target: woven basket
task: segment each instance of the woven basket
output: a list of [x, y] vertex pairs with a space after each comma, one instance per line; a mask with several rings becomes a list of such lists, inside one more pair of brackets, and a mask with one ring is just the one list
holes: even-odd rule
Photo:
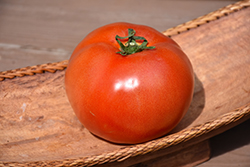
[[162, 155], [176, 150], [180, 150], [192, 145], [202, 142], [237, 125], [250, 118], [250, 49], [249, 45], [250, 39], [250, 0], [238, 2], [163, 32], [175, 40], [189, 57], [193, 65], [196, 78], [194, 96], [190, 109], [179, 125], [168, 135], [142, 144], [132, 145], [118, 145], [106, 142], [90, 134], [80, 123], [75, 116], [67, 100], [63, 83], [64, 75], [68, 61], [39, 65], [8, 71], [0, 72], [0, 143], [0, 166], [74, 166], [115, 165], [119, 166], [123, 164], [130, 165], [152, 159], [158, 153]]

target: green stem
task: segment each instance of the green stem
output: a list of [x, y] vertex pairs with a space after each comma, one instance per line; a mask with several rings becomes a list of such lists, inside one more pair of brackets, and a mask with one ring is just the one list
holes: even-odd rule
[[[128, 36], [122, 37], [121, 37], [117, 35], [116, 36], [115, 38], [119, 45], [120, 45], [120, 49], [121, 51], [116, 53], [122, 54], [120, 55], [125, 56], [132, 54], [143, 51], [145, 49], [153, 49], [156, 47], [152, 46], [149, 47], [147, 46], [148, 42], [144, 37], [136, 36], [134, 36], [136, 32], [132, 29], [128, 29]], [[118, 39], [125, 39], [128, 38], [128, 41], [124, 44]], [[143, 40], [142, 44], [140, 45], [139, 46], [136, 42], [136, 40]]]

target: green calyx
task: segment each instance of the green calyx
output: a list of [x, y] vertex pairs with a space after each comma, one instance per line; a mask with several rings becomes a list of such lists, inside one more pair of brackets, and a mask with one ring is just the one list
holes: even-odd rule
[[[118, 53], [122, 55], [122, 56], [126, 56], [132, 54], [143, 51], [145, 49], [153, 49], [156, 47], [152, 46], [149, 47], [147, 46], [148, 42], [144, 37], [136, 36], [134, 36], [136, 32], [132, 29], [128, 29], [128, 35], [129, 36], [121, 37], [117, 35], [116, 36], [115, 38], [119, 45], [120, 45], [120, 50], [122, 50], [116, 53]], [[128, 38], [128, 41], [124, 44], [118, 39], [125, 39]], [[143, 41], [139, 46], [137, 42], [135, 41], [138, 40]]]

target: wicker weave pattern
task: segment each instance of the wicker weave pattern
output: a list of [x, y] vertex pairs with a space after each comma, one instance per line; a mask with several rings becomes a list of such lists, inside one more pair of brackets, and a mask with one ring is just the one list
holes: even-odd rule
[[250, 115], [250, 104], [249, 104], [245, 106], [237, 109], [232, 112], [223, 115], [217, 119], [210, 122], [205, 123], [201, 125], [195, 126], [180, 132], [168, 136], [161, 139], [160, 139], [145, 143], [146, 144], [137, 145], [130, 147], [126, 147], [123, 149], [116, 152], [109, 153], [93, 157], [89, 157], [81, 160], [81, 159], [72, 162], [72, 160], [66, 161], [63, 162], [63, 165], [68, 166], [80, 165], [87, 166], [91, 166], [104, 163], [107, 162], [122, 161], [128, 158], [137, 156], [138, 155], [145, 155], [145, 154], [154, 152], [171, 146], [176, 145], [181, 143], [208, 133], [221, 127], [237, 121], [243, 117]]
[[[214, 12], [212, 12], [206, 15], [185, 23], [177, 26], [178, 27], [171, 28], [163, 32], [164, 35], [168, 36], [172, 36], [189, 30], [190, 29], [195, 28], [201, 25], [220, 18], [224, 16], [239, 10], [250, 6], [250, 0], [243, 0], [231, 5], [229, 5]], [[7, 78], [10, 79], [17, 77], [20, 77], [28, 75], [33, 75], [37, 73], [51, 72], [55, 73], [54, 72], [58, 70], [63, 70], [67, 67], [68, 61], [69, 60], [64, 60], [64, 61], [53, 63], [39, 65], [12, 70], [0, 72], [0, 81], [2, 81]]]
[[57, 71], [58, 70], [63, 70], [67, 67], [68, 61], [69, 60], [65, 60], [60, 62], [54, 63], [50, 63], [39, 65], [32, 66], [18, 69], [12, 70], [1, 72], [0, 73], [0, 81], [3, 81], [5, 78], [12, 79], [16, 77], [21, 77], [29, 75], [35, 75], [37, 73], [51, 72], [53, 73]]
[[68, 166], [80, 165], [87, 166], [91, 166], [99, 164], [102, 164], [107, 162], [122, 161], [128, 158], [137, 156], [138, 155], [144, 155], [148, 153], [150, 153], [175, 145], [179, 144], [208, 133], [214, 130], [218, 129], [223, 126], [225, 126], [233, 122], [235, 122], [244, 117], [250, 115], [250, 104], [247, 105], [226, 114], [222, 116], [215, 120], [196, 126], [190, 128], [168, 136], [161, 139], [160, 139], [145, 143], [146, 144], [137, 145], [129, 147], [125, 147], [125, 148], [116, 152], [108, 153], [93, 157], [88, 157], [84, 159], [79, 159], [72, 162], [72, 160], [66, 161], [63, 162], [63, 165]]
[[50, 161], [28, 162], [18, 163], [4, 162], [0, 163], [0, 166], [81, 166], [88, 167], [102, 164], [107, 163], [124, 161], [126, 159], [140, 155], [144, 155], [150, 153], [182, 143], [198, 137], [220, 128], [229, 124], [236, 122], [244, 117], [248, 117], [250, 114], [250, 103], [244, 106], [233, 111], [223, 115], [214, 120], [190, 128], [168, 136], [142, 144], [134, 145], [130, 147], [125, 147], [122, 149], [116, 151], [95, 156], [91, 156], [77, 159], [66, 159], [62, 161]]
[[175, 35], [193, 28], [195, 28], [201, 25], [220, 18], [234, 12], [246, 7], [249, 7], [250, 5], [250, 0], [243, 0], [245, 1], [240, 1], [234, 4], [229, 5], [218, 10], [210, 13], [206, 15], [202, 16], [190, 21], [185, 23], [169, 29], [163, 32], [163, 34], [170, 37], [171, 36]]
[[[234, 110], [215, 119], [200, 125], [195, 126], [170, 135], [166, 136], [162, 138], [141, 144], [131, 146], [122, 147], [124, 148], [111, 152], [109, 152], [98, 155], [86, 157], [75, 159], [67, 159], [59, 161], [49, 161], [27, 162], [0, 162], [0, 166], [85, 166], [87, 167], [106, 163], [117, 162], [123, 161], [129, 158], [135, 157], [139, 155], [144, 155], [150, 153], [189, 141], [193, 139], [223, 127], [240, 120], [243, 118], [248, 118], [250, 115], [250, 103], [240, 108]], [[227, 6], [209, 14], [198, 18], [192, 21], [185, 23], [173, 28], [167, 30], [163, 33], [168, 36], [172, 36], [188, 30], [199, 26], [213, 20], [215, 20], [231, 13], [250, 6], [250, 0], [245, 0], [236, 3], [232, 5]], [[11, 79], [16, 77], [20, 77], [30, 75], [34, 75], [37, 73], [51, 72], [53, 73], [59, 70], [64, 70], [67, 66], [69, 60], [66, 60], [61, 62], [45, 64], [34, 66], [13, 70], [8, 71], [0, 72], [0, 81], [3, 81], [5, 79]]]

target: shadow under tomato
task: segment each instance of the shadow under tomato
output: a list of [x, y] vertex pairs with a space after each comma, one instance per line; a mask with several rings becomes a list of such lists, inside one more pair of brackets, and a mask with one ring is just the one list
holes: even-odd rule
[[204, 110], [205, 102], [205, 94], [202, 82], [199, 79], [195, 73], [195, 83], [193, 97], [192, 101], [190, 105], [189, 109], [186, 114], [181, 121], [171, 132], [166, 135], [170, 135], [168, 134], [173, 133], [180, 131], [184, 129], [194, 122], [202, 112], [203, 108]]

